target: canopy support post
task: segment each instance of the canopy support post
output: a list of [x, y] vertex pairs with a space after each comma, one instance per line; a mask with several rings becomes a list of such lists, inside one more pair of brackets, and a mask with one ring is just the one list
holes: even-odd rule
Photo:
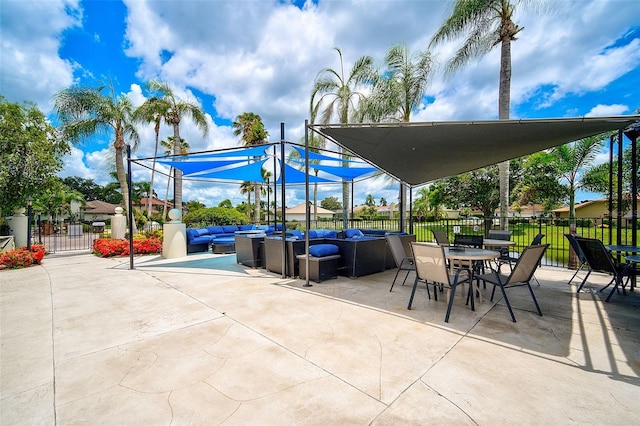
[[310, 216], [309, 184], [309, 143], [308, 124], [308, 120], [305, 120], [305, 266], [305, 282], [304, 287], [308, 287], [313, 286], [310, 284], [309, 269], [309, 232], [311, 223]]

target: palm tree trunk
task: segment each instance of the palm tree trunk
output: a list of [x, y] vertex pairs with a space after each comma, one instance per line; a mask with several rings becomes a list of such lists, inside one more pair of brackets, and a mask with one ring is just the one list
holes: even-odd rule
[[163, 212], [163, 221], [166, 221], [167, 217], [167, 204], [168, 196], [171, 180], [172, 171], [173, 167], [170, 167], [169, 174], [168, 172], [167, 178], [168, 180], [164, 199]]
[[[499, 119], [506, 120], [510, 118], [510, 88], [512, 67], [511, 66], [511, 39], [508, 37], [504, 37], [501, 43], [501, 61], [500, 72], [499, 95]], [[509, 192], [509, 161], [505, 161], [498, 164], [499, 172], [500, 194], [500, 229], [504, 230], [508, 230], [509, 225], [508, 220]]]
[[262, 186], [260, 184], [256, 183], [255, 182], [254, 191], [254, 198], [255, 202], [254, 211], [254, 223], [258, 224], [260, 221], [260, 203]]
[[154, 156], [152, 164], [151, 176], [150, 178], [149, 193], [152, 194], [148, 197], [147, 204], [147, 214], [148, 218], [151, 218], [152, 201], [151, 200], [153, 196], [154, 191], [153, 190], [154, 179], [156, 163], [156, 159], [158, 150], [159, 140], [159, 122], [155, 129], [155, 141]]
[[[182, 212], [183, 205], [182, 200], [182, 171], [174, 167], [174, 208], [178, 209]], [[179, 131], [179, 126], [178, 122], [173, 124], [174, 136], [174, 155], [180, 155], [182, 146]]]
[[[124, 167], [124, 157], [123, 155], [124, 143], [118, 143], [118, 137], [116, 137], [116, 142], [114, 143], [116, 158], [116, 171], [118, 179], [122, 192], [125, 209], [130, 214], [132, 219], [133, 233], [137, 233], [137, 229], [135, 220], [135, 216], [133, 212], [129, 212], [129, 188]], [[130, 235], [129, 237], [131, 238], [134, 236]]]

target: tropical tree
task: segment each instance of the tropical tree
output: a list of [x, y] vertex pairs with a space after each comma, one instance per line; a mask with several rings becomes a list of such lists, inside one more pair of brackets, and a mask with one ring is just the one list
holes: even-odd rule
[[129, 206], [129, 190], [124, 165], [124, 151], [128, 144], [134, 151], [140, 138], [133, 124], [133, 107], [130, 98], [123, 94], [117, 95], [112, 84], [105, 89], [104, 85], [96, 88], [76, 87], [71, 87], [58, 92], [54, 98], [54, 109], [62, 126], [62, 132], [64, 137], [72, 141], [79, 141], [100, 134], [108, 134], [113, 135], [113, 147], [115, 154], [115, 168], [126, 208]]
[[[602, 136], [593, 136], [575, 142], [554, 148], [551, 153], [554, 158], [559, 171], [565, 183], [567, 192], [569, 199], [569, 233], [576, 233], [575, 198], [576, 191], [582, 187], [582, 183], [580, 179], [582, 169], [592, 164], [601, 149], [603, 142]], [[577, 255], [571, 248], [569, 257], [568, 268], [574, 268], [577, 266]]]
[[232, 202], [228, 199], [226, 199], [222, 201], [218, 204], [218, 207], [231, 208], [233, 208]]
[[[447, 65], [447, 72], [451, 73], [463, 66], [472, 59], [485, 55], [499, 44], [501, 49], [501, 55], [499, 81], [498, 119], [509, 119], [510, 113], [510, 92], [512, 68], [511, 61], [511, 42], [516, 40], [516, 36], [523, 28], [514, 23], [512, 19], [517, 5], [526, 2], [526, 0], [456, 0], [451, 15], [438, 30], [431, 40], [430, 46], [465, 36], [465, 41]], [[500, 209], [501, 229], [508, 229], [507, 213], [509, 204], [509, 161], [499, 162]]]
[[[309, 152], [319, 153], [325, 146], [325, 139], [318, 136], [313, 133], [309, 135], [308, 142]], [[295, 150], [291, 150], [288, 157], [288, 162], [296, 164], [300, 169], [304, 169], [305, 166], [300, 164], [301, 160], [299, 151]], [[317, 217], [317, 202], [318, 182], [313, 182], [313, 217]], [[309, 159], [309, 164], [315, 175], [317, 177], [319, 173], [319, 169], [313, 166], [321, 163], [320, 161], [315, 159]], [[304, 143], [306, 141], [300, 141]]]
[[[162, 111], [167, 105], [168, 107], [164, 113], [164, 120], [173, 130], [173, 140], [181, 141], [180, 132], [180, 126], [181, 122], [184, 117], [189, 117], [196, 126], [202, 133], [203, 137], [207, 135], [208, 131], [208, 124], [204, 113], [201, 107], [197, 104], [188, 100], [182, 100], [177, 97], [169, 84], [159, 81], [153, 80], [148, 83], [148, 87], [151, 91], [156, 93], [155, 97], [161, 102], [167, 104], [162, 106], [158, 106], [158, 111]], [[178, 168], [173, 168], [174, 182], [174, 207], [182, 210], [182, 173]], [[173, 155], [182, 155], [182, 148], [178, 143], [173, 146]]]
[[[337, 118], [340, 124], [348, 124], [354, 117], [357, 121], [359, 104], [365, 97], [364, 93], [359, 91], [362, 88], [370, 86], [376, 77], [374, 71], [372, 58], [368, 56], [363, 56], [356, 61], [349, 73], [345, 74], [343, 58], [341, 50], [337, 47], [333, 49], [338, 53], [340, 66], [339, 71], [331, 68], [324, 68], [318, 74], [314, 82], [310, 100], [311, 124], [315, 123], [319, 116], [322, 123], [327, 124], [332, 118]], [[348, 224], [349, 186], [348, 181], [343, 179], [342, 190], [343, 227], [347, 228]], [[348, 162], [344, 161], [341, 166], [348, 167]], [[345, 152], [343, 159], [349, 159]]]
[[[396, 44], [389, 49], [385, 58], [386, 69], [376, 78], [371, 95], [364, 100], [361, 112], [364, 118], [373, 122], [390, 121], [409, 122], [413, 111], [420, 106], [429, 83], [433, 63], [431, 55], [428, 50], [412, 53], [406, 44]], [[407, 214], [407, 187], [401, 182], [399, 196], [403, 209]]]
[[580, 179], [582, 170], [593, 163], [597, 155], [602, 150], [603, 140], [601, 136], [593, 136], [584, 139], [557, 147], [551, 150], [551, 154], [566, 185], [569, 203], [570, 232], [575, 233], [575, 192], [582, 187], [582, 183]]
[[[252, 112], [246, 112], [237, 116], [235, 121], [232, 124], [235, 136], [240, 136], [243, 146], [247, 147], [264, 144], [268, 141], [268, 133], [265, 128], [260, 116]], [[255, 203], [253, 216], [255, 221], [260, 221], [260, 194], [264, 191], [260, 182], [255, 182], [252, 186], [255, 193], [254, 199]]]
[[362, 107], [359, 111], [364, 120], [369, 120], [373, 122], [388, 121], [410, 122], [411, 113], [422, 103], [429, 80], [433, 64], [431, 53], [427, 50], [412, 54], [407, 44], [396, 44], [389, 49], [385, 58], [386, 69], [376, 78], [371, 95], [366, 98]]
[[252, 218], [252, 214], [255, 214], [255, 210], [253, 213], [250, 209], [251, 209], [251, 194], [253, 193], [254, 189], [254, 185], [252, 182], [246, 181], [240, 185], [240, 194], [243, 195], [247, 195], [247, 202], [246, 204], [247, 208], [246, 212], [249, 219], [253, 221]]
[[418, 190], [417, 197], [413, 204], [413, 213], [418, 221], [422, 221], [428, 215], [429, 207], [429, 187], [423, 186]]
[[0, 94], [0, 223], [4, 216], [12, 213], [16, 207], [24, 207], [26, 203], [26, 198], [30, 196], [34, 198], [44, 189], [58, 181], [54, 174], [63, 169], [63, 156], [71, 150], [68, 142], [58, 136], [56, 131], [48, 122], [45, 115], [32, 103], [20, 104], [9, 102]]
[[[160, 126], [163, 120], [167, 115], [171, 107], [170, 103], [165, 99], [153, 96], [147, 100], [134, 111], [134, 120], [138, 122], [150, 123], [154, 123], [154, 133], [155, 137], [154, 152], [152, 163], [151, 175], [149, 185], [149, 192], [153, 194], [154, 190], [153, 189], [156, 163], [156, 158], [158, 154]], [[151, 218], [152, 200], [150, 196], [147, 201], [147, 216]]]

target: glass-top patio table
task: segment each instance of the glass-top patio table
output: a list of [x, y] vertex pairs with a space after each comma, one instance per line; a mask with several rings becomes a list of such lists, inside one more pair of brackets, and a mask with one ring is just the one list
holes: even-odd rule
[[[452, 264], [457, 263], [462, 266], [459, 268], [466, 269], [469, 273], [469, 282], [471, 283], [471, 287], [474, 288], [473, 281], [476, 269], [483, 265], [485, 261], [495, 260], [500, 254], [498, 251], [474, 248], [449, 246], [450, 247], [444, 247], [445, 255]], [[475, 310], [473, 291], [470, 291], [467, 297], [471, 299], [471, 309]], [[482, 304], [482, 295], [477, 288], [480, 297], [480, 301]]]

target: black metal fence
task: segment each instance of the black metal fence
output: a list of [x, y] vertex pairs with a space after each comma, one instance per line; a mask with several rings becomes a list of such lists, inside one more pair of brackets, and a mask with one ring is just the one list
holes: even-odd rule
[[[540, 233], [544, 235], [542, 242], [550, 245], [543, 260], [543, 265], [566, 267], [568, 263], [569, 253], [569, 243], [564, 235], [569, 233], [569, 220], [565, 218], [514, 218], [509, 221], [509, 230], [513, 232], [511, 239], [516, 245], [509, 248], [513, 251], [520, 252], [530, 244], [536, 235]], [[499, 221], [495, 218], [484, 220], [477, 218], [467, 218], [465, 219], [446, 219], [430, 222], [414, 222], [410, 225], [407, 221], [405, 232], [415, 234], [417, 241], [433, 241], [432, 229], [441, 229], [445, 231], [452, 242], [455, 234], [484, 235], [491, 229], [499, 229]], [[638, 227], [618, 227], [613, 224], [603, 224], [602, 218], [578, 218], [576, 222], [576, 233], [581, 236], [600, 239], [606, 244], [616, 244], [631, 245], [633, 240], [633, 233], [636, 232], [636, 243]], [[348, 222], [348, 228], [373, 229], [379, 229], [393, 231], [399, 230], [399, 220], [395, 219], [360, 220], [356, 219]], [[317, 220], [311, 222], [311, 229], [333, 229], [340, 230], [344, 227], [342, 220]], [[287, 226], [300, 228], [303, 223], [289, 222]], [[618, 242], [618, 231], [621, 235]]]

